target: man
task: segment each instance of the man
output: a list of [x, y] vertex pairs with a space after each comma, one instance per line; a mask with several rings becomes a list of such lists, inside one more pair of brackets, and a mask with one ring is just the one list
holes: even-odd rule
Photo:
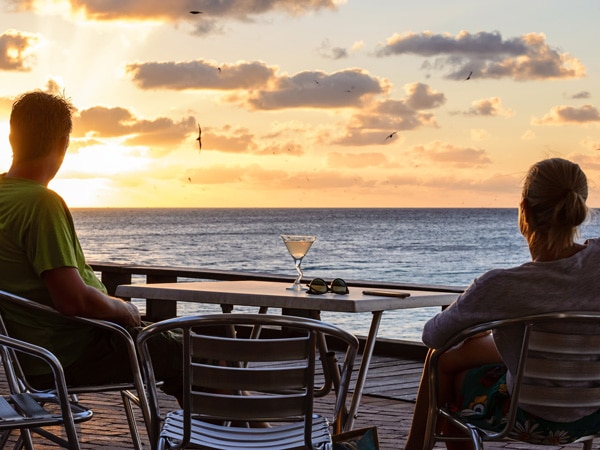
[[[0, 283], [0, 289], [50, 306], [66, 316], [79, 316], [110, 321], [123, 325], [135, 336], [142, 320], [135, 304], [107, 295], [105, 287], [87, 264], [76, 233], [71, 213], [61, 197], [47, 187], [60, 169], [68, 147], [72, 124], [73, 105], [65, 98], [34, 90], [20, 96], [13, 105], [10, 120], [10, 142], [13, 152], [12, 165], [7, 173], [0, 175]], [[108, 333], [83, 325], [75, 326], [71, 323], [28, 313], [10, 305], [0, 305], [0, 310], [11, 332], [14, 336], [42, 346], [56, 354], [64, 368], [69, 385], [86, 385], [130, 381], [131, 377], [127, 353]], [[173, 335], [163, 335], [164, 339], [156, 342], [153, 350], [161, 362], [158, 377], [165, 381], [164, 391], [179, 397], [181, 386], [180, 343]], [[43, 386], [48, 385], [52, 378], [47, 368], [31, 361], [24, 361], [26, 371], [34, 383]]]

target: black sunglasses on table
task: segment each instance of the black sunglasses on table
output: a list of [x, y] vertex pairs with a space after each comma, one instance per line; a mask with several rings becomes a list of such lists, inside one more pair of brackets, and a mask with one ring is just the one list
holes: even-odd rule
[[345, 281], [339, 278], [333, 280], [329, 286], [326, 281], [320, 278], [314, 278], [308, 285], [308, 289], [307, 293], [312, 294], [324, 294], [330, 292], [337, 294], [344, 295], [349, 293], [348, 287]]

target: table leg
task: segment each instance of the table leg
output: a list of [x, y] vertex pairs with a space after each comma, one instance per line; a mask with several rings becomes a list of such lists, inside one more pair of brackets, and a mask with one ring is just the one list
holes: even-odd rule
[[361, 399], [364, 386], [366, 382], [366, 378], [373, 352], [383, 311], [374, 311], [370, 328], [364, 348], [358, 373], [354, 392], [352, 398], [347, 420], [344, 426], [344, 431], [352, 430], [354, 422], [358, 415], [358, 409]]
[[[259, 338], [261, 330], [261, 326], [259, 325], [255, 325], [252, 330], [251, 332], [250, 339], [255, 339]], [[262, 305], [259, 309], [259, 314], [266, 314], [268, 311], [268, 307]]]

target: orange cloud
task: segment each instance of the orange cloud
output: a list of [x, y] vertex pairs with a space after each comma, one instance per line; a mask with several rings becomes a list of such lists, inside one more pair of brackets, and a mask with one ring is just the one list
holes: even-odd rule
[[196, 132], [196, 120], [192, 117], [188, 117], [176, 122], [169, 118], [161, 117], [151, 120], [140, 119], [128, 110], [120, 107], [110, 108], [101, 106], [97, 106], [82, 111], [74, 118], [73, 137], [94, 137], [98, 139], [104, 137], [126, 137], [125, 143], [133, 145], [160, 146], [166, 147], [182, 142], [192, 132]]
[[491, 117], [498, 116], [502, 116], [509, 117], [513, 115], [513, 111], [509, 109], [505, 109], [502, 105], [500, 98], [496, 97], [492, 97], [488, 99], [484, 99], [473, 101], [470, 109], [464, 113], [465, 115], [482, 116], [487, 116]]
[[600, 113], [597, 107], [588, 104], [578, 108], [576, 108], [569, 106], [556, 106], [551, 109], [549, 113], [544, 116], [540, 119], [534, 119], [531, 123], [539, 125], [554, 125], [577, 124], [584, 124], [600, 122]]
[[152, 62], [127, 64], [125, 69], [137, 86], [142, 89], [168, 89], [172, 90], [195, 89], [225, 90], [248, 89], [255, 89], [265, 86], [273, 79], [276, 68], [267, 66], [261, 62], [242, 62], [234, 64], [227, 64], [220, 66], [214, 62], [197, 60], [184, 62]]
[[0, 70], [15, 71], [31, 71], [31, 66], [32, 52], [35, 45], [38, 43], [39, 39], [36, 35], [29, 33], [21, 32], [14, 30], [6, 30], [0, 37]]
[[461, 31], [455, 36], [448, 34], [435, 34], [431, 32], [396, 34], [387, 39], [386, 43], [378, 49], [377, 55], [381, 57], [395, 55], [411, 54], [435, 58], [434, 62], [426, 61], [422, 67], [431, 70], [447, 70], [446, 78], [458, 80], [466, 80], [467, 74], [471, 80], [486, 78], [496, 79], [507, 78], [522, 80], [580, 78], [585, 76], [585, 68], [579, 60], [566, 53], [561, 53], [547, 44], [545, 35], [540, 33], [530, 33], [515, 38], [503, 39], [499, 32], [480, 32], [472, 34], [466, 31]]
[[279, 76], [270, 87], [251, 92], [246, 96], [245, 104], [248, 108], [256, 110], [269, 110], [289, 108], [323, 108], [356, 107], [363, 105], [364, 100], [370, 96], [386, 93], [391, 89], [386, 81], [372, 76], [367, 71], [360, 69], [346, 69], [329, 75], [319, 71], [309, 71], [301, 72], [292, 76]]
[[429, 144], [421, 146], [417, 146], [413, 147], [410, 153], [417, 158], [426, 160], [446, 166], [447, 165], [458, 168], [471, 168], [484, 166], [492, 163], [491, 159], [487, 156], [485, 150], [462, 147], [455, 146], [451, 144], [439, 141], [434, 141]]

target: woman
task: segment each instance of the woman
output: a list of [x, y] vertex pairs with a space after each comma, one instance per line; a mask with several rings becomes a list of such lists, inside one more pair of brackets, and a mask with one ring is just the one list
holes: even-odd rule
[[[586, 204], [588, 192], [586, 176], [577, 164], [560, 158], [553, 158], [539, 162], [531, 167], [525, 179], [519, 209], [519, 227], [528, 244], [532, 261], [514, 268], [491, 270], [479, 278], [448, 308], [426, 322], [423, 333], [423, 342], [430, 348], [440, 348], [452, 336], [461, 330], [476, 324], [494, 320], [555, 311], [578, 310], [599, 311], [600, 307], [598, 296], [600, 289], [600, 239], [591, 239], [582, 244], [574, 242], [578, 228], [589, 214]], [[521, 336], [513, 334], [488, 333], [471, 338], [444, 354], [440, 361], [440, 405], [452, 405], [459, 410], [467, 408], [476, 397], [494, 399], [493, 406], [489, 403], [478, 405], [486, 417], [502, 410], [509, 398], [499, 392], [506, 384], [506, 371], [515, 370]], [[568, 416], [547, 409], [543, 411], [520, 411], [520, 420], [536, 425], [536, 438], [542, 442], [558, 432], [566, 430], [571, 437], [584, 435], [587, 429], [600, 426], [600, 411], [588, 410], [573, 411]], [[429, 369], [426, 364], [419, 390], [411, 429], [405, 450], [422, 450], [429, 397], [427, 378]], [[449, 449], [466, 449], [465, 443], [446, 443]], [[447, 424], [441, 424], [444, 433], [452, 433]]]

